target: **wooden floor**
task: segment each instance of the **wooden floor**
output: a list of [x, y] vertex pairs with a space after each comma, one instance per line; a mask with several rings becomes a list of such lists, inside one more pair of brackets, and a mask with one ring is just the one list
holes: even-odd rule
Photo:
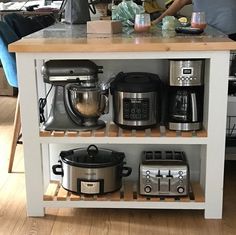
[[51, 234], [58, 235], [68, 235], [72, 234], [77, 235], [149, 235], [225, 235], [236, 234], [236, 162], [226, 162], [224, 200], [223, 220], [205, 220], [202, 211], [172, 210], [137, 210], [115, 209], [48, 209], [46, 217], [40, 218], [28, 218], [26, 215], [26, 201], [25, 194], [24, 171], [22, 146], [17, 147], [17, 153], [13, 168], [13, 173], [9, 174], [7, 172], [9, 145], [12, 132], [12, 126], [15, 103], [15, 98], [0, 97], [0, 196], [0, 235], [16, 234], [17, 235], [31, 235], [38, 234], [47, 235]]

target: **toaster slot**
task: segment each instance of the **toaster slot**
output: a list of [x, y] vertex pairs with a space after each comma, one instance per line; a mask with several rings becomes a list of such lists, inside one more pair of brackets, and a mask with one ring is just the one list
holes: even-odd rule
[[172, 160], [173, 158], [173, 152], [171, 151], [167, 151], [166, 150], [165, 155], [166, 160]]
[[181, 160], [183, 161], [184, 159], [183, 152], [175, 151], [174, 154], [174, 159], [182, 161]]
[[153, 152], [151, 151], [146, 151], [144, 154], [145, 161], [149, 161], [153, 160]]
[[155, 151], [154, 154], [154, 158], [155, 160], [159, 160], [162, 159], [162, 152], [160, 151]]

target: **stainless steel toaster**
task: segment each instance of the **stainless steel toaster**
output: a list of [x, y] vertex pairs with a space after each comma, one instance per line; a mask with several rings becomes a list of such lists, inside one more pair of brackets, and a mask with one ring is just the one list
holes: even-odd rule
[[156, 196], [184, 196], [188, 195], [189, 189], [189, 168], [186, 157], [185, 153], [181, 151], [144, 151], [142, 157], [142, 161], [139, 168], [139, 191], [141, 195]]

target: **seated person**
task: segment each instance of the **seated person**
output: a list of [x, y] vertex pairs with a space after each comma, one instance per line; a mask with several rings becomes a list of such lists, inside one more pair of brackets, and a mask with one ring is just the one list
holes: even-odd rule
[[55, 23], [55, 17], [52, 15], [44, 15], [40, 16], [26, 17], [20, 14], [15, 13], [11, 13], [4, 16], [3, 20], [10, 26], [13, 31], [17, 34], [19, 38], [21, 38], [25, 36], [35, 32], [51, 25]]
[[166, 9], [170, 7], [169, 6], [175, 1], [173, 0], [165, 0], [165, 5]]
[[164, 9], [160, 7], [156, 0], [146, 0], [146, 2], [145, 0], [143, 4], [145, 11], [146, 12], [150, 14], [151, 21], [152, 20], [153, 20], [160, 16], [163, 13]]

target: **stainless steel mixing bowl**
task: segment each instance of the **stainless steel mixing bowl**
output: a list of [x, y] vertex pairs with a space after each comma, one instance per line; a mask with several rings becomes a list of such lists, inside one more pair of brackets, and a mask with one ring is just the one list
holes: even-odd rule
[[84, 117], [85, 118], [99, 118], [102, 114], [106, 113], [107, 108], [108, 104], [108, 98], [104, 93], [99, 87], [90, 87], [90, 88], [78, 86], [79, 85], [71, 85], [68, 90], [69, 94], [69, 98], [73, 111], [80, 116]]

